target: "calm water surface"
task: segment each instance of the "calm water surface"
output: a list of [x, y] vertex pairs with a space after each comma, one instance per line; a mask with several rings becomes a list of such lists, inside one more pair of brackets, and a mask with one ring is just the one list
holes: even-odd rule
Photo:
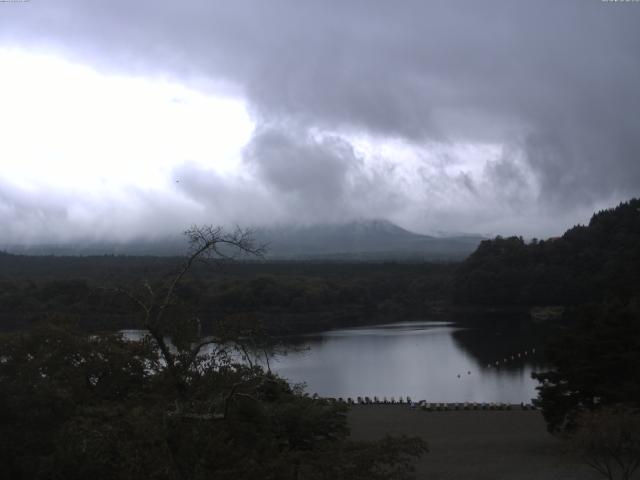
[[[335, 330], [302, 338], [301, 345], [307, 347], [306, 351], [290, 353], [272, 361], [272, 369], [292, 382], [306, 382], [308, 392], [330, 397], [385, 396], [409, 396], [415, 400], [425, 399], [431, 402], [528, 402], [536, 396], [536, 382], [530, 377], [534, 368], [530, 354], [524, 356], [524, 350], [513, 352], [514, 358], [501, 352], [497, 344], [495, 359], [501, 361], [501, 367], [496, 369], [492, 358], [492, 368], [487, 367], [488, 360], [480, 361], [464, 348], [454, 335], [461, 328], [449, 323], [428, 321], [420, 321]], [[484, 341], [483, 349], [491, 351], [491, 346]]]
[[[270, 360], [272, 370], [294, 383], [305, 383], [307, 392], [329, 397], [388, 397], [409, 396], [414, 400], [426, 400], [430, 402], [490, 402], [529, 403], [536, 395], [537, 382], [530, 378], [536, 364], [527, 333], [484, 326], [480, 329], [466, 329], [447, 322], [417, 321], [334, 330], [292, 339], [298, 349]], [[125, 330], [124, 337], [138, 341], [146, 332], [139, 330]]]

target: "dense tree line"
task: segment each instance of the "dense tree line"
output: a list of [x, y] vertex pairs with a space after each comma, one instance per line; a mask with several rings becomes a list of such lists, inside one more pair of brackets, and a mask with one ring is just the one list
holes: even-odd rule
[[612, 209], [604, 210], [594, 214], [587, 226], [575, 226], [558, 238], [525, 242], [522, 237], [497, 238], [481, 242], [477, 250], [461, 264], [454, 281], [453, 294], [454, 302], [461, 305], [579, 305], [586, 302], [599, 302], [609, 298], [629, 299], [640, 290], [640, 199], [633, 199]]
[[[108, 290], [117, 297], [126, 298], [137, 313], [138, 326], [148, 333], [139, 340], [125, 340], [119, 333], [88, 333], [69, 324], [65, 314], [29, 329], [0, 335], [0, 477], [15, 479], [124, 479], [191, 480], [215, 478], [226, 479], [408, 479], [412, 471], [412, 460], [427, 450], [420, 438], [387, 438], [371, 442], [350, 441], [344, 405], [307, 396], [301, 387], [292, 386], [255, 362], [257, 357], [267, 356], [273, 345], [258, 327], [235, 321], [218, 322], [208, 336], [203, 335], [199, 314], [192, 306], [187, 280], [196, 261], [218, 253], [220, 245], [230, 245], [250, 254], [257, 251], [242, 231], [230, 235], [214, 227], [195, 227], [187, 231], [192, 250], [177, 270], [163, 277], [143, 279], [138, 285]], [[78, 300], [92, 294], [72, 283], [63, 288], [42, 288], [42, 296]]]
[[[192, 274], [174, 293], [201, 314], [205, 329], [219, 318], [238, 313], [252, 315], [273, 328], [274, 332], [316, 330], [337, 326], [344, 322], [375, 321], [376, 316], [391, 318], [437, 312], [448, 301], [453, 264], [337, 264], [289, 263], [229, 263], [216, 268], [195, 265]], [[131, 259], [131, 271], [121, 270], [121, 258], [89, 257], [84, 259], [48, 257], [39, 258], [11, 256], [12, 267], [4, 272], [4, 278], [0, 280], [0, 329], [7, 330], [23, 327], [57, 312], [76, 317], [85, 328], [121, 328], [133, 326], [132, 304], [128, 298], [116, 294], [117, 288], [134, 284], [142, 278], [156, 278], [175, 268], [176, 259]], [[33, 277], [21, 278], [18, 267], [22, 261], [35, 273]], [[56, 269], [60, 270], [60, 278], [54, 277]]]
[[545, 354], [546, 361], [550, 369], [533, 375], [541, 382], [538, 403], [542, 409], [550, 431], [557, 432], [565, 431], [570, 432], [574, 431], [583, 412], [598, 409], [603, 406], [626, 406], [637, 412], [640, 407], [640, 313], [640, 297], [629, 302], [613, 301], [603, 304], [587, 304], [570, 310], [565, 320], [569, 322], [549, 340]]
[[216, 478], [225, 479], [395, 479], [409, 478], [411, 471], [410, 460], [425, 451], [425, 444], [417, 438], [387, 438], [373, 442], [354, 442], [349, 440], [344, 406], [309, 396], [258, 366], [232, 361], [231, 351], [219, 350], [215, 356], [199, 357], [187, 368], [169, 370], [151, 337], [138, 342], [126, 341], [116, 334], [86, 336], [84, 332], [65, 324], [47, 323], [29, 331], [0, 335], [0, 477], [15, 479], [192, 479]]
[[[569, 433], [585, 440], [587, 445], [597, 436], [592, 427], [597, 424], [606, 429], [621, 424], [620, 418], [637, 414], [640, 408], [640, 249], [640, 199], [633, 199], [614, 208], [595, 213], [587, 226], [574, 226], [558, 238], [525, 242], [522, 237], [498, 238], [482, 242], [474, 253], [460, 265], [453, 283], [453, 300], [458, 305], [531, 307], [537, 305], [557, 305], [565, 307], [562, 321], [555, 324], [545, 352], [546, 370], [533, 375], [540, 381], [538, 404], [542, 409], [550, 431]], [[624, 444], [626, 436], [639, 438], [640, 432], [619, 429], [619, 437], [608, 439], [620, 446]]]

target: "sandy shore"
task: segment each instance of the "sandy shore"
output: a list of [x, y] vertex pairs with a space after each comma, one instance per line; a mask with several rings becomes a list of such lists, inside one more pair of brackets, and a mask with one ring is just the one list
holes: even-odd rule
[[567, 450], [562, 442], [547, 433], [544, 421], [540, 413], [536, 411], [511, 410], [507, 411], [455, 411], [427, 412], [398, 405], [355, 405], [349, 414], [353, 439], [376, 439], [387, 433], [394, 435], [418, 435], [429, 443], [429, 452], [418, 461], [416, 478], [432, 480], [457, 479], [497, 480], [501, 479], [524, 480], [587, 480], [603, 478]]

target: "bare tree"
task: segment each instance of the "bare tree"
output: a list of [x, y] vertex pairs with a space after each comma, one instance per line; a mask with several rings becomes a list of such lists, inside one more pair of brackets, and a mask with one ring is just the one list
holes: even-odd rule
[[578, 419], [576, 432], [571, 436], [571, 442], [581, 455], [585, 462], [609, 480], [629, 480], [640, 465], [640, 416], [638, 412], [624, 407], [607, 407], [592, 411], [583, 412]]
[[166, 318], [177, 304], [176, 292], [194, 266], [196, 262], [219, 262], [243, 256], [263, 257], [265, 248], [255, 242], [252, 230], [237, 228], [229, 233], [221, 226], [193, 226], [184, 232], [189, 242], [189, 248], [185, 260], [176, 271], [159, 281], [153, 282], [146, 280], [137, 292], [123, 288], [117, 290], [128, 296], [140, 309], [142, 313], [141, 326], [147, 330], [157, 345], [160, 354], [166, 368], [174, 378], [179, 393], [184, 393], [189, 371], [193, 368], [200, 353], [206, 346], [223, 344], [225, 339], [219, 336], [202, 337], [200, 318], [196, 314], [188, 318], [172, 319]]

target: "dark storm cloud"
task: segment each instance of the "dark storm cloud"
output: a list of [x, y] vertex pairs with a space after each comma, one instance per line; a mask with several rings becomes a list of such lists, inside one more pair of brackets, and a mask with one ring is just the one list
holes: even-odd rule
[[330, 137], [322, 139], [313, 139], [304, 132], [295, 134], [276, 130], [268, 130], [257, 133], [245, 151], [245, 161], [257, 170], [257, 176], [281, 193], [307, 197], [311, 200], [318, 198], [340, 199], [343, 195], [349, 170], [358, 166], [359, 159], [357, 159], [350, 144], [337, 137]]
[[[535, 203], [537, 208], [528, 207], [533, 220], [559, 208], [578, 210], [640, 193], [640, 54], [640, 4], [593, 0], [553, 1], [324, 1], [320, 2], [276, 1], [110, 1], [70, 0], [1, 6], [0, 37], [1, 43], [51, 48], [109, 71], [171, 75], [207, 89], [207, 82], [225, 82], [246, 97], [259, 127], [247, 151], [245, 161], [273, 195], [297, 200], [314, 214], [324, 218], [337, 208], [359, 211], [350, 201], [363, 203], [371, 198], [363, 183], [348, 184], [362, 165], [345, 138], [312, 139], [314, 131], [360, 133], [401, 139], [420, 145], [430, 141], [495, 143], [521, 155], [505, 156], [499, 164], [485, 167], [482, 190], [464, 171], [455, 183], [469, 203], [485, 201], [490, 209], [500, 202]], [[440, 188], [451, 179], [428, 178], [424, 188]], [[462, 212], [467, 204], [448, 200], [442, 209]], [[295, 125], [293, 131], [269, 131], [267, 125]], [[383, 187], [376, 179], [370, 187], [392, 190], [400, 185], [394, 181]], [[522, 185], [538, 185], [535, 197]], [[441, 209], [425, 204], [425, 212]], [[482, 225], [500, 225], [499, 219]]]
[[384, 177], [378, 168], [367, 167], [349, 142], [337, 135], [319, 136], [290, 127], [260, 129], [245, 150], [245, 162], [261, 184], [270, 189], [273, 196], [281, 198], [281, 203], [288, 206], [287, 211], [298, 219], [304, 221], [338, 221], [352, 218], [391, 214], [401, 206], [403, 200], [399, 194], [384, 190], [392, 178], [388, 176]]
[[281, 130], [269, 129], [257, 133], [245, 150], [245, 161], [260, 182], [272, 191], [273, 195], [282, 197], [284, 203], [291, 205], [297, 214], [305, 214], [312, 218], [325, 216], [325, 212], [336, 217], [336, 211], [343, 209], [348, 191], [349, 176], [361, 168], [361, 160], [357, 158], [350, 144], [337, 137], [315, 139], [305, 132], [285, 132]]
[[201, 210], [199, 221], [210, 223], [213, 218], [219, 223], [232, 224], [240, 222], [256, 225], [264, 223], [264, 219], [269, 218], [276, 222], [282, 217], [281, 206], [269, 193], [265, 187], [253, 181], [252, 177], [236, 176], [223, 176], [211, 169], [206, 169], [194, 164], [186, 163], [176, 168], [173, 175], [181, 181], [176, 185], [179, 192], [185, 197], [192, 200]]
[[240, 220], [255, 225], [290, 222], [293, 218], [298, 223], [331, 222], [348, 220], [356, 217], [361, 218], [391, 215], [401, 209], [408, 199], [396, 191], [398, 179], [393, 177], [393, 167], [385, 165], [367, 166], [347, 141], [338, 136], [319, 136], [295, 129], [271, 126], [259, 129], [244, 150], [242, 175], [222, 175], [213, 170], [190, 164], [185, 164], [175, 169], [174, 176], [181, 179], [177, 187], [181, 193], [204, 207], [210, 218], [217, 218], [227, 223]]

